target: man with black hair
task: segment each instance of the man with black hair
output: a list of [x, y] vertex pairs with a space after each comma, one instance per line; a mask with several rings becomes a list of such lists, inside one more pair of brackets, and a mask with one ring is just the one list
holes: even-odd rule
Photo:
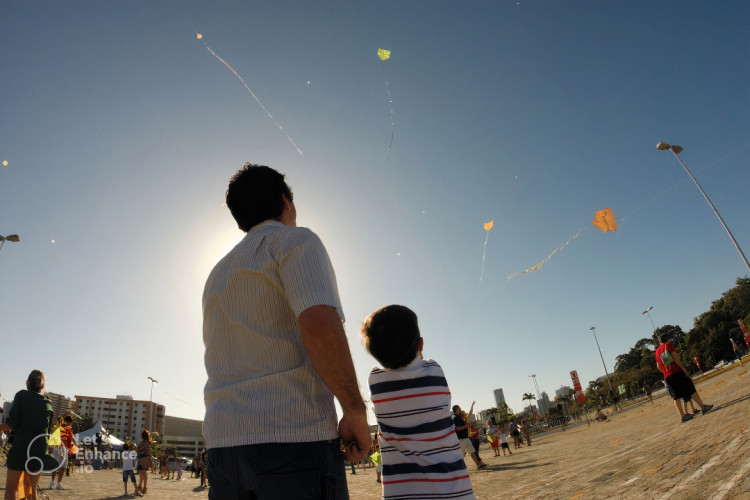
[[[371, 446], [365, 407], [358, 386], [343, 324], [344, 319], [333, 268], [321, 240], [309, 229], [296, 227], [296, 212], [292, 192], [279, 172], [266, 166], [247, 164], [231, 178], [225, 200], [240, 229], [248, 234], [211, 270], [203, 294], [203, 335], [208, 379], [204, 391], [206, 410], [203, 433], [206, 440], [210, 499], [261, 498], [343, 498], [348, 498], [344, 459], [355, 462], [364, 459]], [[343, 414], [338, 425], [334, 397], [338, 398]], [[293, 427], [287, 422], [291, 415], [297, 423]]]

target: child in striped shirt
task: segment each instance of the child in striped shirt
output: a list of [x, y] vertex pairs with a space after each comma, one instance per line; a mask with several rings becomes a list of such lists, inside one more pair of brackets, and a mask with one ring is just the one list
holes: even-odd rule
[[473, 491], [451, 416], [451, 397], [448, 385], [440, 365], [436, 362], [422, 357], [423, 340], [420, 335], [416, 313], [403, 306], [391, 305], [374, 312], [363, 323], [360, 332], [365, 349], [385, 368], [374, 368], [368, 379], [373, 407], [379, 426], [378, 439], [382, 456], [383, 499], [428, 498], [475, 499]]

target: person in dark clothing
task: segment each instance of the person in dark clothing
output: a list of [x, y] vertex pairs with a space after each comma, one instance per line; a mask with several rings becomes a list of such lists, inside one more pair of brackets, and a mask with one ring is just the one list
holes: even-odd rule
[[5, 491], [13, 493], [17, 491], [20, 479], [24, 471], [28, 471], [32, 490], [32, 499], [36, 500], [37, 485], [43, 469], [49, 472], [59, 465], [55, 459], [48, 454], [47, 434], [51, 433], [53, 425], [53, 409], [50, 399], [42, 394], [45, 384], [45, 374], [39, 370], [32, 370], [26, 382], [27, 389], [19, 391], [14, 398], [12, 406], [7, 416], [6, 421], [0, 424], [0, 433], [14, 431], [13, 443], [7, 455], [7, 473]]

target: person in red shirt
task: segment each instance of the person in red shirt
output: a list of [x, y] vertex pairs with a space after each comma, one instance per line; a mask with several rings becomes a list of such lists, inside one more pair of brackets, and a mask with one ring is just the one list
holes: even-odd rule
[[660, 344], [656, 351], [655, 356], [658, 367], [664, 376], [665, 384], [669, 384], [672, 389], [672, 395], [675, 406], [681, 416], [681, 422], [685, 422], [693, 418], [693, 415], [684, 411], [682, 401], [680, 400], [687, 398], [692, 399], [701, 409], [701, 413], [705, 414], [713, 408], [713, 405], [704, 405], [696, 390], [694, 385], [687, 372], [681, 363], [679, 355], [672, 344], [665, 341], [664, 335], [659, 337]]
[[73, 455], [72, 448], [76, 442], [71, 428], [73, 420], [70, 415], [66, 415], [62, 420], [60, 426], [60, 438], [62, 446], [58, 447], [56, 457], [60, 464], [60, 468], [52, 473], [52, 478], [48, 489], [53, 489], [55, 486], [55, 478], [57, 478], [57, 490], [64, 490], [62, 482], [65, 472], [69, 466], [69, 460]]

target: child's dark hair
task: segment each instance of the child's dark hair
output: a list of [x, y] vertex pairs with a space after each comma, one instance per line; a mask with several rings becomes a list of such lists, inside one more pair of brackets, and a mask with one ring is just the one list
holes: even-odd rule
[[393, 369], [400, 368], [407, 365], [414, 360], [418, 352], [420, 335], [416, 314], [407, 307], [399, 305], [390, 305], [373, 312], [363, 323], [360, 330], [362, 342], [367, 351], [385, 368]]
[[122, 446], [122, 447], [124, 451], [128, 451], [130, 449], [130, 445], [128, 443], [124, 443]]

